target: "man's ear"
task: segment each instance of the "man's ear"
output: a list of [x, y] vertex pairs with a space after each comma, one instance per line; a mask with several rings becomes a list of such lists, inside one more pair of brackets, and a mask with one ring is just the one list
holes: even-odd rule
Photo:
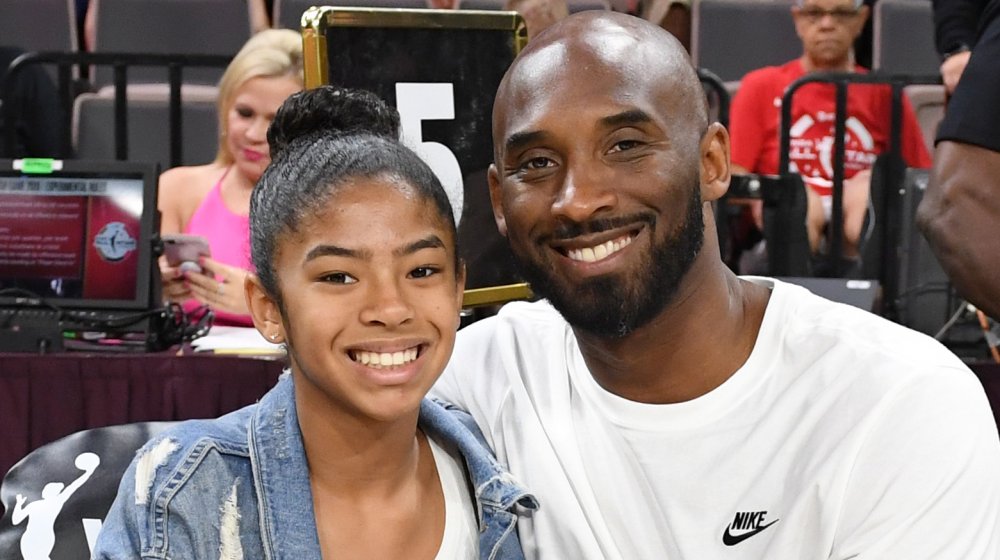
[[854, 39], [857, 40], [858, 36], [862, 33], [864, 26], [868, 19], [871, 11], [867, 5], [862, 5], [858, 10], [858, 14], [854, 22], [854, 26], [855, 26], [853, 34]]
[[487, 178], [488, 178], [490, 197], [496, 224], [499, 231], [503, 236], [507, 237], [507, 230], [502, 201], [502, 184], [496, 164], [491, 164], [488, 170]]
[[269, 342], [276, 343], [286, 342], [286, 335], [280, 308], [276, 301], [272, 298], [264, 288], [256, 274], [248, 274], [244, 283], [245, 296], [254, 325], [257, 329]]
[[797, 5], [793, 4], [791, 8], [791, 13], [794, 27], [795, 27], [796, 34], [800, 40], [802, 40], [808, 25], [800, 15], [800, 9]]
[[714, 201], [719, 199], [727, 192], [732, 172], [730, 162], [730, 144], [728, 132], [721, 124], [716, 122], [711, 124], [702, 138], [700, 145], [700, 165], [701, 195], [703, 201]]

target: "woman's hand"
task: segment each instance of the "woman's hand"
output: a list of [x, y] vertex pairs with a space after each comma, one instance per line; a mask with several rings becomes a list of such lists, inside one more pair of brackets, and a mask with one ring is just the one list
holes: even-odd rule
[[203, 270], [203, 273], [190, 273], [186, 275], [187, 283], [194, 298], [216, 310], [220, 310], [239, 315], [249, 315], [249, 310], [246, 303], [244, 289], [244, 282], [249, 273], [245, 270], [221, 263], [204, 256], [199, 262]]
[[185, 276], [178, 267], [170, 266], [167, 262], [165, 257], [160, 257], [159, 264], [162, 282], [162, 295], [165, 300], [171, 302], [180, 303], [192, 297], [191, 291], [187, 285]]

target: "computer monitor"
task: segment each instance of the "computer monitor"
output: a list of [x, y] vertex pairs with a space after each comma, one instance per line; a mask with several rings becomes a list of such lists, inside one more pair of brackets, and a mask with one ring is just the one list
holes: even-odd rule
[[77, 311], [59, 318], [64, 328], [72, 317], [122, 316], [149, 310], [158, 297], [153, 280], [154, 247], [157, 231], [156, 193], [158, 170], [155, 164], [114, 161], [58, 160], [0, 160], [0, 309], [29, 316], [28, 309]]

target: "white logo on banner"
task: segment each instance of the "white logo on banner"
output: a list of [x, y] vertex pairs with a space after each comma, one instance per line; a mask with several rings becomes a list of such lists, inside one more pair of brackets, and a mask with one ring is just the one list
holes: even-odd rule
[[460, 222], [464, 201], [464, 189], [462, 173], [457, 157], [448, 147], [440, 143], [423, 141], [421, 121], [426, 120], [455, 120], [453, 84], [449, 83], [396, 83], [396, 103], [400, 118], [401, 133], [403, 142], [420, 156], [434, 172], [444, 187], [452, 206], [456, 223]]
[[122, 260], [130, 253], [136, 250], [138, 246], [137, 240], [130, 235], [124, 223], [120, 222], [108, 222], [99, 232], [94, 239], [94, 246], [104, 260], [111, 262], [117, 262]]
[[[27, 525], [20, 541], [20, 550], [24, 560], [49, 560], [55, 541], [54, 527], [56, 519], [67, 501], [92, 475], [100, 463], [100, 458], [94, 453], [86, 452], [78, 455], [74, 462], [75, 466], [85, 472], [67, 486], [60, 482], [47, 483], [43, 488], [40, 499], [25, 505], [26, 498], [21, 494], [17, 495], [11, 518], [12, 524], [18, 525], [27, 518]], [[91, 531], [87, 530], [88, 542], [93, 546], [90, 536]], [[85, 519], [85, 529], [93, 529], [88, 527]]]

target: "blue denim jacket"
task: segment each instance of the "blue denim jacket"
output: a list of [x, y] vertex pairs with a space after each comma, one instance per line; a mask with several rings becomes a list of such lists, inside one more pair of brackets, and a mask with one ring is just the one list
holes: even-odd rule
[[[94, 550], [94, 559], [155, 558], [170, 559], [276, 559], [306, 560], [320, 557], [308, 469], [297, 418], [292, 379], [287, 374], [257, 403], [217, 419], [185, 422], [148, 442], [139, 452], [124, 475], [116, 499], [106, 519]], [[475, 493], [481, 559], [523, 559], [516, 528], [517, 512], [537, 509], [536, 499], [518, 486], [490, 453], [470, 416], [425, 399], [421, 406], [419, 426], [432, 438], [452, 442], [464, 457]]]

